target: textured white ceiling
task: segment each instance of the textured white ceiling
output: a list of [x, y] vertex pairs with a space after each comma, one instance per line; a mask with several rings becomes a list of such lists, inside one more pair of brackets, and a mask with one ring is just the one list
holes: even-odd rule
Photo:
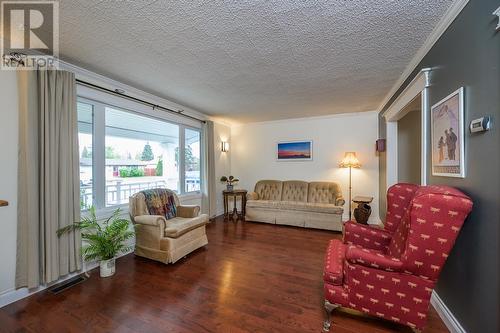
[[60, 0], [61, 37], [60, 50], [62, 59], [144, 90], [212, 115], [240, 122], [268, 120], [375, 110], [452, 2], [452, 0], [356, 0], [311, 0], [307, 1], [277, 0], [202, 1], [180, 0], [171, 1], [149, 0], [134, 1]]

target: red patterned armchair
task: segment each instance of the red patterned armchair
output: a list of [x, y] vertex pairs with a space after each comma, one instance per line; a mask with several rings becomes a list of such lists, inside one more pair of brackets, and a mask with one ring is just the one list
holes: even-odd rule
[[394, 232], [372, 228], [363, 231], [363, 237], [356, 237], [357, 231], [356, 226], [349, 227], [349, 233], [344, 234], [344, 242], [335, 239], [330, 242], [325, 260], [324, 280], [325, 304], [327, 315], [324, 325], [324, 330], [329, 331], [331, 312], [338, 307], [345, 307], [407, 325], [419, 331], [425, 326], [432, 291], [464, 221], [472, 208], [472, 202], [466, 195], [454, 188], [442, 186], [424, 186], [416, 191]]
[[384, 229], [373, 227], [366, 225], [359, 224], [353, 221], [349, 221], [344, 224], [344, 242], [347, 244], [352, 244], [355, 242], [366, 248], [370, 248], [378, 250], [383, 250], [388, 246], [393, 234], [399, 225], [406, 213], [410, 202], [413, 198], [420, 185], [405, 183], [399, 183], [390, 187], [387, 192], [387, 207], [386, 220], [384, 224]]

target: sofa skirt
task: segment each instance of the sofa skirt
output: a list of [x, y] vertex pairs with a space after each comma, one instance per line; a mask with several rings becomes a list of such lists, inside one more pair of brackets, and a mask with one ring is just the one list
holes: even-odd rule
[[342, 231], [342, 215], [338, 214], [311, 212], [292, 210], [270, 209], [254, 207], [246, 207], [246, 220], [248, 221], [293, 226], [326, 230], [337, 231]]
[[190, 231], [183, 235], [177, 238], [168, 238], [170, 237], [163, 238], [160, 242], [160, 249], [154, 249], [143, 246], [135, 245], [135, 251], [136, 255], [154, 260], [167, 264], [176, 262], [180, 259], [194, 251], [208, 244], [208, 240], [206, 234], [206, 230], [205, 226], [203, 226]]

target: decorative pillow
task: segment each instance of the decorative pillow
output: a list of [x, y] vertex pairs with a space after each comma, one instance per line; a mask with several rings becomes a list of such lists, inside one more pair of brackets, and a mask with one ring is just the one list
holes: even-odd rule
[[141, 191], [144, 195], [147, 208], [150, 215], [159, 215], [163, 216], [167, 219], [171, 219], [176, 217], [176, 207], [174, 195], [172, 191], [165, 189], [152, 189]]

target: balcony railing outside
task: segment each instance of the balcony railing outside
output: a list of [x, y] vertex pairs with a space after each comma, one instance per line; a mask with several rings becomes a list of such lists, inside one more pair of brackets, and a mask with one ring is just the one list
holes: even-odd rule
[[[140, 191], [155, 188], [166, 188], [168, 183], [164, 180], [157, 180], [159, 181], [136, 182], [128, 182], [116, 181], [112, 184], [106, 185], [105, 191], [106, 207], [128, 203], [130, 196]], [[92, 185], [80, 185], [81, 201], [81, 206], [82, 210], [90, 208], [93, 203], [93, 189]], [[200, 178], [186, 178], [186, 191], [191, 192], [198, 191], [200, 187]]]

